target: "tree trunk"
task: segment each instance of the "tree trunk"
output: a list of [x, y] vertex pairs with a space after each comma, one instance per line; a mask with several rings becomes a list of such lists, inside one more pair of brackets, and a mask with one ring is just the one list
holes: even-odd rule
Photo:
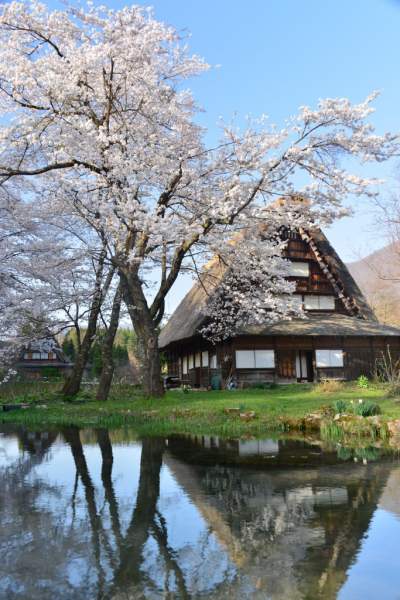
[[78, 428], [74, 427], [63, 428], [62, 433], [65, 441], [70, 447], [77, 473], [81, 480], [84, 490], [90, 524], [92, 532], [92, 542], [98, 574], [99, 584], [99, 597], [101, 597], [105, 579], [103, 567], [101, 563], [101, 544], [102, 526], [96, 502], [96, 498], [95, 487], [91, 478], [85, 456]]
[[77, 354], [72, 372], [67, 378], [62, 389], [62, 395], [69, 397], [74, 396], [79, 392], [83, 375], [88, 359], [90, 350], [96, 334], [97, 322], [103, 300], [111, 283], [113, 275], [113, 271], [109, 272], [106, 282], [102, 288], [102, 281], [106, 252], [104, 248], [100, 256], [96, 272], [96, 277], [94, 293], [92, 299], [89, 313], [87, 329], [81, 345]]
[[104, 428], [101, 428], [96, 430], [97, 441], [101, 450], [102, 462], [101, 476], [105, 494], [105, 498], [108, 502], [112, 528], [115, 538], [118, 543], [118, 547], [121, 548], [122, 540], [118, 503], [113, 484], [112, 478], [113, 456], [113, 452], [108, 430]]
[[[157, 513], [157, 506], [160, 490], [160, 475], [162, 464], [163, 453], [165, 449], [165, 440], [160, 438], [148, 438], [143, 440], [140, 465], [140, 474], [136, 501], [131, 520], [126, 532], [120, 558], [120, 566], [115, 570], [113, 587], [109, 597], [119, 597], [119, 593], [134, 590], [130, 597], [144, 597], [140, 592], [146, 580], [142, 567], [144, 547], [149, 536]], [[136, 596], [134, 591], [138, 592]]]
[[121, 291], [119, 286], [115, 294], [110, 319], [109, 326], [102, 343], [101, 351], [102, 361], [102, 369], [96, 395], [96, 399], [99, 401], [104, 401], [108, 399], [109, 393], [111, 386], [115, 367], [113, 359], [113, 346], [119, 323], [121, 303]]
[[[80, 390], [82, 378], [88, 359], [89, 354], [93, 341], [93, 337], [86, 334], [85, 336], [80, 350], [76, 356], [74, 366], [71, 374], [67, 378], [62, 389], [62, 394], [67, 397], [75, 396]], [[94, 327], [94, 331], [96, 331], [97, 315]]]
[[122, 294], [130, 316], [134, 330], [137, 336], [143, 388], [145, 395], [152, 397], [162, 397], [164, 394], [164, 389], [161, 377], [161, 366], [158, 345], [158, 334], [157, 327], [152, 318], [142, 288], [141, 283], [137, 274], [125, 273], [121, 273]]

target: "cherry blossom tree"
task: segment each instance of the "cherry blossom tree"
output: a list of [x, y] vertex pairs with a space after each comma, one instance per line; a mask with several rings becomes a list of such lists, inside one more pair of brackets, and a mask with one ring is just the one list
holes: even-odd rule
[[37, 299], [34, 290], [36, 269], [42, 264], [48, 264], [49, 249], [52, 255], [57, 247], [56, 239], [49, 245], [42, 226], [32, 213], [29, 206], [22, 201], [16, 190], [10, 190], [0, 189], [0, 338], [5, 345], [0, 357], [0, 363], [6, 364], [12, 362], [19, 350], [21, 344], [30, 341], [33, 330], [40, 334], [47, 325], [39, 315]]
[[51, 338], [71, 328], [75, 329], [78, 348], [74, 366], [63, 387], [64, 394], [70, 396], [78, 392], [91, 347], [96, 335], [97, 325], [101, 310], [103, 320], [112, 309], [107, 304], [107, 297], [116, 269], [106, 260], [107, 250], [105, 242], [73, 213], [60, 210], [49, 212], [48, 206], [39, 199], [19, 199], [14, 189], [14, 195], [4, 196], [0, 209], [0, 225], [1, 281], [0, 334], [7, 342], [0, 360], [4, 365], [14, 362], [24, 345], [34, 343], [43, 345], [43, 351], [47, 351], [46, 345]]
[[[282, 278], [286, 267], [275, 235], [258, 236], [260, 224], [272, 230], [295, 223], [307, 228], [326, 223], [344, 214], [342, 197], [374, 194], [374, 181], [349, 172], [340, 160], [352, 156], [363, 162], [385, 160], [398, 151], [396, 135], [376, 135], [368, 120], [374, 95], [357, 105], [344, 98], [321, 100], [315, 110], [305, 106], [280, 129], [268, 126], [265, 116], [241, 129], [234, 125], [221, 124], [221, 142], [214, 148], [204, 147], [203, 132], [195, 121], [197, 107], [184, 81], [208, 68], [200, 58], [189, 54], [184, 42], [173, 29], [155, 20], [149, 10], [133, 6], [116, 11], [100, 8], [71, 8], [50, 12], [39, 2], [12, 2], [2, 7], [0, 19], [0, 109], [3, 118], [0, 133], [0, 185], [6, 190], [13, 185], [46, 199], [50, 211], [56, 204], [69, 203], [106, 243], [107, 256], [120, 277], [121, 292], [140, 343], [145, 391], [150, 395], [162, 395], [157, 330], [164, 315], [165, 299], [182, 271], [195, 269], [216, 253], [227, 264], [230, 280], [224, 283], [234, 293], [234, 282], [246, 282], [247, 293], [256, 285], [260, 289], [254, 306], [242, 297], [235, 312], [242, 321], [246, 313], [279, 316], [292, 309], [284, 296], [291, 290]], [[236, 232], [246, 231], [246, 240], [253, 239], [251, 251], [230, 252], [230, 240]], [[275, 205], [276, 197], [291, 198], [297, 194], [310, 199], [300, 210]], [[226, 310], [229, 301], [214, 304], [214, 310]], [[242, 296], [235, 292], [236, 305]]]
[[105, 243], [100, 243], [97, 247], [91, 248], [88, 255], [88, 248], [75, 250], [75, 255], [68, 257], [64, 264], [60, 264], [60, 256], [55, 256], [58, 260], [56, 264], [52, 261], [51, 268], [47, 268], [46, 272], [36, 273], [35, 295], [46, 308], [47, 317], [53, 317], [52, 329], [60, 332], [72, 328], [76, 331], [77, 351], [72, 370], [66, 379], [62, 391], [65, 396], [74, 396], [79, 392], [83, 374], [89, 358], [90, 351], [96, 336], [101, 311], [107, 312], [107, 297], [112, 287], [115, 270], [113, 266], [107, 263]]

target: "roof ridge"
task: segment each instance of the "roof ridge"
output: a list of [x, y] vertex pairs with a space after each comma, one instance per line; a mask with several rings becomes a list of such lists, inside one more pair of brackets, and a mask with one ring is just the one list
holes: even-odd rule
[[[306, 242], [310, 244], [318, 262], [347, 309], [356, 318], [377, 320], [376, 316], [354, 278], [351, 274], [347, 266], [342, 260], [334, 248], [321, 228], [315, 228], [314, 232], [302, 230]], [[322, 244], [326, 245], [328, 251], [325, 257]]]
[[[340, 280], [338, 282], [335, 276], [331, 271], [329, 264], [325, 261], [318, 248], [313, 238], [303, 228], [299, 228], [299, 233], [303, 240], [307, 242], [310, 246], [321, 269], [331, 284], [336, 293], [350, 313], [356, 316], [360, 313], [360, 309], [353, 297], [348, 297], [343, 293], [344, 285]], [[323, 234], [322, 230], [318, 230]]]

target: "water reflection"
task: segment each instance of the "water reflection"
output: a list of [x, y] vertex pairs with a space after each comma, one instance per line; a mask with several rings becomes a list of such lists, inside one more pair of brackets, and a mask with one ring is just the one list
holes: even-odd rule
[[78, 599], [203, 598], [308, 599], [397, 598], [400, 581], [396, 559], [400, 546], [400, 467], [395, 456], [385, 456], [376, 462], [354, 462], [354, 452], [325, 448], [318, 442], [282, 440], [221, 440], [205, 436], [137, 439], [133, 432], [67, 428], [57, 432], [29, 432], [20, 427], [3, 428], [0, 439], [0, 496], [1, 526], [0, 597], [10, 599]]

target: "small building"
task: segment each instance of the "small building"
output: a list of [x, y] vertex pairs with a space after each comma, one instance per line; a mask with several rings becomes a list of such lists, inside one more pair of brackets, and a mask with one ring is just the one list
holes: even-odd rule
[[214, 345], [205, 339], [200, 332], [208, 320], [206, 306], [215, 286], [215, 273], [210, 277], [207, 268], [201, 276], [201, 282], [195, 284], [184, 298], [160, 333], [159, 346], [166, 356], [169, 375], [179, 376], [183, 382], [195, 387], [222, 386], [233, 379], [240, 388], [270, 382], [285, 383], [318, 381], [324, 379], [352, 380], [361, 375], [371, 376], [380, 357], [389, 350], [396, 360], [400, 355], [400, 329], [379, 323], [354, 279], [321, 230], [286, 231], [282, 233], [287, 241], [285, 256], [291, 262], [291, 274], [288, 278], [296, 283], [294, 299], [304, 309], [305, 317], [243, 327], [235, 336]]
[[28, 379], [38, 379], [64, 376], [68, 374], [74, 365], [70, 362], [63, 352], [59, 345], [53, 337], [49, 338], [33, 341], [23, 347], [15, 364], [13, 365], [19, 374]]

